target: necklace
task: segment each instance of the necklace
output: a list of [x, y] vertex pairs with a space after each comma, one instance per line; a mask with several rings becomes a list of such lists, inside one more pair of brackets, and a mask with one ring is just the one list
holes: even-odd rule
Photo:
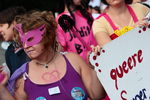
[[48, 68], [48, 64], [51, 62], [52, 62], [53, 59], [57, 57], [56, 56], [54, 52], [54, 57], [53, 57], [45, 64], [41, 64], [43, 63], [36, 62], [36, 64], [44, 66], [46, 68]]

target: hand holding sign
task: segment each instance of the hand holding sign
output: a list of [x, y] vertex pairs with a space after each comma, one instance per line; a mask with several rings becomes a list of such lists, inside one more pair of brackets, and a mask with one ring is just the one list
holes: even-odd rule
[[150, 48], [149, 44], [150, 42], [150, 25], [149, 23], [148, 27], [138, 28], [136, 28], [123, 35], [109, 43], [104, 46], [101, 50], [98, 56], [94, 56], [94, 53], [91, 54], [90, 57], [91, 64], [94, 66], [97, 73], [98, 77], [105, 89], [111, 100], [149, 100], [150, 96], [150, 86], [149, 88], [150, 78], [148, 77], [150, 74], [149, 72], [150, 68], [150, 52], [149, 54]]

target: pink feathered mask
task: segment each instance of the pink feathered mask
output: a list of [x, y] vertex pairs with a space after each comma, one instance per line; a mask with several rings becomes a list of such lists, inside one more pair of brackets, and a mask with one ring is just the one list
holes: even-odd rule
[[43, 38], [43, 34], [44, 34], [46, 29], [45, 26], [46, 25], [42, 25], [38, 28], [34, 29], [27, 32], [26, 31], [26, 35], [23, 31], [22, 28], [22, 24], [17, 24], [14, 28], [19, 32], [21, 39], [22, 43], [23, 41], [23, 45], [26, 44], [28, 46], [32, 46], [39, 43], [42, 39]]

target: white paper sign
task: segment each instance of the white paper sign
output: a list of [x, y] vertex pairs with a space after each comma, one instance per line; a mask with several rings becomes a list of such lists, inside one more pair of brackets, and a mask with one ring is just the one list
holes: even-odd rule
[[150, 100], [150, 25], [146, 28], [136, 28], [125, 34], [119, 37], [106, 45], [102, 48], [100, 53], [98, 53], [98, 56], [94, 56], [93, 52], [90, 56], [90, 61], [92, 65], [94, 65], [99, 79], [103, 85], [105, 89], [111, 100]]

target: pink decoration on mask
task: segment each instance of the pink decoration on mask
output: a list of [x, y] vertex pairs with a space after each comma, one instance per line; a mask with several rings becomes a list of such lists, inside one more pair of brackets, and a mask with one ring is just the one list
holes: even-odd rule
[[26, 34], [24, 33], [22, 29], [22, 24], [17, 24], [15, 27], [15, 29], [20, 33], [21, 41], [24, 43], [22, 44], [26, 44], [28, 46], [32, 46], [39, 43], [42, 39], [43, 37], [43, 35], [45, 31], [46, 30], [45, 25], [43, 25], [38, 28], [31, 30], [25, 33], [28, 33]]

